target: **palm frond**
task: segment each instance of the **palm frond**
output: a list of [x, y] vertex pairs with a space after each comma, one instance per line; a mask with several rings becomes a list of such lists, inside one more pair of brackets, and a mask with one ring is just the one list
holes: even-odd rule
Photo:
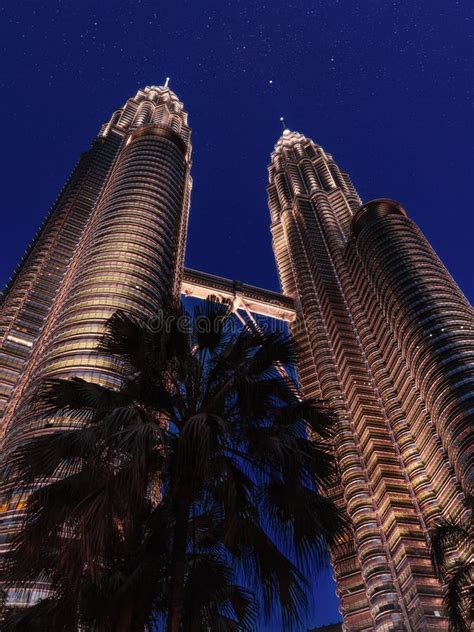
[[236, 414], [241, 420], [244, 426], [252, 420], [258, 420], [271, 419], [274, 414], [278, 412], [281, 407], [293, 403], [296, 398], [289, 384], [280, 376], [274, 376], [264, 379], [256, 380], [244, 372], [233, 376], [232, 394], [235, 396], [235, 406]]
[[119, 404], [122, 399], [121, 393], [104, 386], [75, 377], [68, 379], [50, 379], [43, 382], [35, 395], [34, 412], [39, 415], [53, 415], [61, 411], [72, 417], [80, 417], [84, 419], [91, 419]]
[[245, 514], [250, 515], [256, 515], [257, 487], [249, 474], [245, 473], [241, 467], [236, 463], [234, 459], [227, 456], [222, 456], [214, 462], [215, 472], [212, 483], [212, 492], [214, 503], [214, 509], [218, 508], [225, 520], [226, 530], [231, 532], [241, 526], [238, 520], [239, 515]]
[[24, 528], [15, 536], [5, 571], [5, 579], [9, 585], [15, 583], [23, 577], [24, 581], [35, 578], [45, 571], [49, 573], [53, 570], [46, 564], [49, 562], [70, 576], [80, 577], [85, 565], [92, 572], [101, 566], [103, 556], [113, 552], [118, 542], [118, 524], [113, 509], [120, 506], [121, 490], [117, 490], [115, 494], [111, 494], [104, 478], [100, 476], [100, 470], [85, 469], [74, 475], [51, 483], [34, 490], [28, 497]]
[[205, 412], [190, 416], [182, 427], [178, 443], [177, 456], [177, 476], [180, 480], [187, 481], [188, 485], [193, 487], [197, 485], [201, 486], [206, 479], [209, 469], [212, 465], [212, 461], [219, 451], [220, 437], [226, 432], [226, 423], [219, 415], [204, 413]]
[[97, 433], [93, 428], [87, 427], [80, 429], [57, 431], [47, 435], [30, 438], [19, 444], [17, 448], [11, 453], [5, 467], [5, 473], [11, 483], [15, 485], [15, 489], [27, 487], [36, 480], [48, 479], [54, 475], [68, 476], [74, 474], [81, 466], [85, 457], [98, 457], [99, 447], [97, 440]]
[[460, 567], [452, 576], [447, 583], [444, 596], [444, 606], [449, 619], [449, 632], [471, 632], [472, 628], [471, 626], [474, 616], [474, 595], [473, 591], [474, 579], [474, 563], [468, 563]]
[[[234, 630], [239, 631], [250, 630], [255, 623], [257, 611], [253, 594], [242, 587], [235, 584], [233, 580], [234, 573], [227, 563], [210, 555], [199, 554], [190, 557], [188, 561], [189, 567], [186, 583], [186, 599], [184, 605], [183, 628], [187, 629]], [[201, 628], [193, 627], [196, 623], [201, 624]]]
[[241, 523], [231, 534], [227, 533], [225, 543], [236, 563], [240, 565], [252, 588], [263, 598], [263, 614], [268, 621], [274, 613], [276, 609], [280, 609], [282, 619], [287, 629], [291, 630], [300, 625], [307, 605], [306, 592], [307, 582], [304, 576], [261, 527], [258, 521], [253, 519], [250, 515], [241, 516]]
[[133, 316], [121, 310], [116, 311], [107, 322], [105, 332], [98, 348], [99, 352], [115, 357], [129, 372], [148, 375], [165, 371], [170, 362], [177, 358], [185, 358], [190, 348], [188, 329], [184, 326], [187, 316], [182, 307], [169, 303], [163, 306], [151, 319], [144, 319]]
[[457, 549], [465, 549], [470, 546], [471, 539], [469, 529], [463, 525], [460, 521], [444, 521], [437, 524], [430, 534], [430, 550], [432, 563], [438, 578], [443, 579], [446, 577], [446, 573], [449, 567], [449, 558], [450, 554]]
[[226, 323], [231, 316], [230, 301], [221, 301], [218, 297], [210, 296], [204, 301], [194, 308], [193, 330], [193, 336], [196, 346], [201, 350], [207, 350], [214, 352], [218, 346], [224, 343], [228, 340], [225, 330]]
[[71, 607], [72, 604], [58, 599], [48, 598], [40, 601], [35, 605], [7, 614], [5, 619], [2, 623], [2, 632], [44, 632], [47, 630], [54, 630], [54, 632], [69, 632], [77, 627], [78, 620], [74, 607]]
[[309, 432], [324, 440], [333, 439], [337, 425], [337, 418], [324, 401], [317, 399], [304, 399], [290, 404], [275, 411], [275, 421], [279, 423], [290, 425], [297, 425], [300, 420], [304, 422]]
[[141, 319], [121, 310], [117, 310], [109, 319], [106, 324], [106, 329], [98, 347], [98, 351], [110, 355], [125, 359], [129, 361], [131, 365], [138, 369], [142, 368], [144, 360], [144, 344], [149, 332], [143, 319]]
[[274, 370], [277, 374], [277, 368], [280, 364], [286, 367], [294, 367], [296, 360], [296, 353], [295, 344], [293, 338], [284, 332], [278, 331], [273, 331], [263, 332], [263, 331], [253, 335], [255, 338], [255, 352], [248, 360], [247, 372], [251, 375], [260, 375], [265, 374], [269, 370]]
[[322, 489], [327, 489], [335, 480], [337, 469], [336, 462], [331, 447], [304, 436], [295, 436], [291, 430], [281, 426], [247, 425], [244, 430], [244, 443], [246, 452], [256, 465], [257, 471], [262, 470], [273, 478], [280, 478], [297, 483], [303, 480], [317, 486]]
[[274, 481], [263, 490], [261, 502], [270, 520], [271, 528], [287, 540], [287, 546], [291, 544], [297, 554], [299, 562], [307, 569], [325, 565], [328, 561], [328, 547], [341, 544], [347, 536], [349, 529], [349, 522], [347, 516], [328, 499], [311, 489], [302, 485], [287, 484]]

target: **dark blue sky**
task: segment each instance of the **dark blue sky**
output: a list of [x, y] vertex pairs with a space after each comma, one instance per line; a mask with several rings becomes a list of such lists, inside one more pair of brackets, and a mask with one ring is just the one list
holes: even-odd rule
[[[471, 194], [473, 148], [472, 107], [473, 17], [468, 0], [363, 0], [231, 0], [113, 1], [63, 0], [11, 0], [0, 7], [2, 62], [1, 85], [2, 156], [2, 237], [0, 285], [6, 281], [78, 157], [113, 110], [144, 85], [161, 83], [167, 75], [190, 115], [193, 132], [193, 192], [187, 256], [189, 266], [271, 288], [278, 287], [271, 248], [265, 186], [270, 152], [280, 133], [279, 117], [284, 114], [288, 126], [309, 136], [325, 147], [350, 174], [363, 200], [384, 196], [398, 199], [423, 230], [463, 290], [474, 298], [471, 256], [474, 233]], [[334, 608], [324, 596], [319, 620], [336, 619]]]

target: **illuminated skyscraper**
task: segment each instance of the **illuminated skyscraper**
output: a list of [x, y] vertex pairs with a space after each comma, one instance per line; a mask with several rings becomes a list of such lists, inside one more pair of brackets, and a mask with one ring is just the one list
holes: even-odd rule
[[[32, 434], [51, 432], [68, 419], [40, 422], [29, 414], [25, 404], [40, 379], [78, 376], [106, 385], [115, 385], [118, 379], [113, 363], [94, 353], [107, 320], [118, 308], [143, 317], [154, 315], [162, 293], [180, 293], [191, 184], [190, 170], [191, 158], [190, 131], [182, 104], [171, 90], [166, 87], [146, 87], [113, 114], [109, 122], [103, 126], [92, 147], [81, 159], [11, 282], [4, 296], [0, 318], [0, 378], [3, 417], [1, 426], [6, 435], [4, 446], [7, 452], [20, 440]], [[14, 529], [19, 514], [14, 502], [0, 513], [0, 548]]]
[[470, 444], [474, 411], [474, 322], [471, 307], [422, 234], [397, 202], [377, 199], [363, 206], [347, 174], [341, 171], [328, 153], [303, 135], [285, 130], [274, 149], [269, 170], [269, 201], [274, 250], [283, 292], [295, 299], [298, 315], [293, 327], [301, 353], [299, 372], [305, 395], [328, 399], [340, 418], [336, 449], [342, 483], [332, 493], [352, 519], [355, 534], [347, 544], [332, 553], [346, 632], [447, 630], [440, 590], [430, 564], [426, 532], [437, 517], [460, 512], [463, 493], [472, 488], [472, 450]]
[[[290, 321], [300, 350], [299, 373], [305, 396], [326, 398], [340, 418], [336, 446], [341, 483], [331, 491], [337, 502], [347, 510], [355, 529], [351, 540], [332, 552], [345, 632], [446, 631], [440, 588], [431, 568], [426, 533], [436, 519], [462, 511], [462, 495], [472, 490], [471, 430], [474, 407], [474, 322], [472, 309], [415, 224], [396, 201], [378, 199], [363, 206], [349, 178], [322, 148], [303, 136], [286, 130], [276, 145], [269, 170], [269, 200], [275, 253], [284, 296], [189, 269], [182, 275], [190, 192], [190, 132], [182, 105], [167, 86], [145, 88], [114, 113], [76, 167], [4, 294], [0, 317], [0, 435], [6, 431], [4, 446], [7, 453], [22, 439], [69, 423], [67, 417], [37, 420], [28, 408], [30, 396], [41, 379], [77, 376], [110, 386], [119, 381], [113, 363], [95, 352], [107, 318], [119, 308], [140, 316], [153, 316], [161, 294], [183, 292], [200, 298], [212, 293], [232, 301], [236, 309]], [[0, 506], [0, 555], [22, 514], [16, 498]]]

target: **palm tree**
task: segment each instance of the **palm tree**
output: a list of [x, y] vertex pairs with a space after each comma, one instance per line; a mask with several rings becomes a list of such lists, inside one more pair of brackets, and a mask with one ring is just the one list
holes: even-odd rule
[[472, 511], [473, 507], [473, 496], [468, 496], [466, 502], [469, 515], [468, 521], [464, 521], [461, 516], [455, 519], [440, 521], [432, 530], [430, 535], [431, 545], [431, 558], [436, 575], [444, 587], [444, 606], [449, 618], [449, 632], [470, 632], [474, 614], [473, 586], [474, 582], [474, 553], [472, 549], [473, 535]]
[[5, 630], [47, 629], [56, 632], [77, 629], [129, 632], [166, 628], [167, 632], [252, 630], [261, 604], [264, 618], [273, 617], [276, 604], [286, 630], [297, 626], [306, 607], [307, 573], [325, 560], [327, 547], [339, 542], [346, 529], [346, 519], [324, 494], [337, 475], [331, 445], [336, 420], [320, 401], [301, 399], [297, 386], [280, 368], [295, 366], [295, 350], [292, 340], [282, 332], [269, 332], [251, 324], [238, 329], [227, 305], [210, 299], [197, 308], [191, 321], [181, 306], [165, 305], [154, 321], [143, 321], [119, 311], [110, 319], [98, 351], [115, 360], [122, 384], [116, 390], [78, 378], [43, 382], [34, 400], [38, 423], [53, 425], [59, 416], [62, 426], [48, 434], [24, 442], [11, 456], [6, 470], [13, 487], [28, 496], [24, 525], [16, 540], [4, 572], [10, 585], [28, 587], [40, 580], [49, 584], [51, 597], [12, 617]]

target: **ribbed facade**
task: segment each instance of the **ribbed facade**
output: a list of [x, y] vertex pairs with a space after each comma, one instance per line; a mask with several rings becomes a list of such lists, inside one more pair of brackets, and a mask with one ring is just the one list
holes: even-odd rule
[[300, 349], [299, 372], [305, 395], [328, 399], [339, 416], [336, 449], [340, 470], [340, 485], [332, 491], [335, 499], [345, 508], [353, 523], [353, 535], [345, 545], [331, 552], [346, 632], [447, 630], [440, 587], [432, 571], [427, 544], [427, 531], [437, 517], [458, 511], [471, 474], [469, 445], [473, 395], [474, 323], [471, 307], [425, 239], [397, 202], [378, 200], [363, 206], [350, 180], [322, 148], [300, 134], [286, 130], [273, 151], [269, 174], [269, 201], [274, 250], [283, 291], [297, 300], [298, 318], [292, 327]]
[[[13, 342], [18, 346], [23, 338], [17, 333], [18, 327], [33, 321], [35, 300], [39, 300], [43, 311], [28, 339], [27, 349], [13, 379], [9, 373], [1, 374], [6, 383], [3, 425], [5, 432], [4, 449], [6, 453], [27, 436], [54, 431], [57, 427], [69, 423], [66, 418], [37, 420], [29, 411], [29, 400], [38, 383], [44, 379], [77, 376], [105, 385], [117, 385], [118, 377], [113, 362], [95, 353], [107, 320], [118, 308], [141, 317], [153, 316], [162, 295], [180, 292], [191, 186], [190, 168], [191, 160], [190, 131], [182, 104], [168, 87], [152, 87], [140, 91], [104, 125], [91, 151], [86, 175], [81, 181], [81, 162], [23, 264], [6, 295], [2, 317], [9, 326], [2, 350], [6, 350], [0, 360], [7, 358]], [[11, 504], [0, 507], [0, 550], [7, 547], [10, 534], [15, 530], [20, 514], [14, 498]], [[70, 248], [61, 260], [62, 268], [47, 286], [48, 268], [56, 264], [56, 244], [65, 244]], [[97, 185], [94, 199], [87, 188], [92, 180]], [[109, 146], [108, 163], [102, 157]], [[64, 214], [62, 225], [56, 216]], [[70, 225], [76, 227], [71, 236]]]
[[105, 182], [122, 141], [122, 135], [112, 134], [98, 138], [89, 151], [83, 154], [60, 195], [2, 295], [0, 310], [0, 420], [19, 377], [24, 369], [50, 310], [72, 256], [78, 244], [88, 219]]
[[[336, 446], [341, 482], [331, 492], [352, 520], [353, 534], [344, 545], [331, 551], [345, 632], [447, 631], [440, 586], [433, 574], [427, 547], [427, 530], [441, 516], [448, 517], [460, 511], [464, 494], [472, 490], [472, 426], [474, 406], [474, 322], [472, 309], [416, 225], [396, 201], [378, 199], [363, 206], [349, 178], [321, 147], [302, 135], [285, 130], [272, 155], [268, 189], [274, 251], [285, 298], [189, 270], [183, 282], [183, 265], [191, 185], [190, 131], [182, 104], [167, 87], [146, 87], [113, 114], [79, 162], [4, 293], [0, 311], [0, 432], [6, 457], [20, 440], [69, 424], [67, 417], [37, 420], [28, 406], [38, 383], [47, 378], [79, 376], [109, 386], [119, 381], [113, 362], [95, 351], [106, 321], [118, 308], [142, 317], [152, 316], [163, 293], [196, 292], [203, 287], [226, 292], [248, 308], [293, 320], [291, 326], [299, 347], [299, 375], [305, 395], [327, 399], [339, 417]], [[5, 551], [21, 517], [20, 498], [0, 501], [0, 555]]]

